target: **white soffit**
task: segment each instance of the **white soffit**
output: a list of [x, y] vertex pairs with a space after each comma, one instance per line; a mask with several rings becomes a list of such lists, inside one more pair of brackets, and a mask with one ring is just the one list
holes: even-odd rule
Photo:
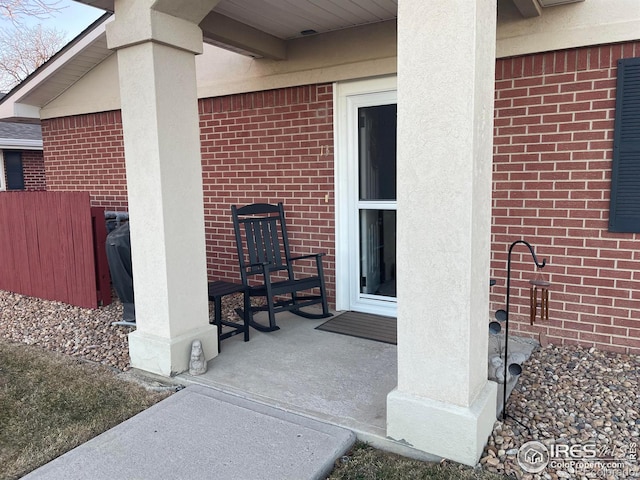
[[301, 32], [307, 30], [313, 30], [320, 33], [389, 20], [397, 18], [397, 0], [310, 0], [306, 1], [278, 0], [221, 0], [214, 11], [281, 39], [285, 40], [302, 36]]
[[[302, 31], [313, 30], [320, 33], [394, 19], [397, 17], [397, 0], [222, 0], [214, 8], [214, 12], [283, 40], [300, 37]], [[113, 12], [114, 0], [75, 0], [75, 1]]]
[[105, 35], [101, 34], [75, 55], [71, 55], [67, 60], [61, 58], [61, 65], [65, 68], [54, 68], [52, 72], [46, 76], [47, 82], [41, 81], [22, 97], [21, 101], [31, 105], [36, 105], [42, 107], [52, 100], [56, 98], [94, 67], [114, 52], [107, 48], [106, 39]]

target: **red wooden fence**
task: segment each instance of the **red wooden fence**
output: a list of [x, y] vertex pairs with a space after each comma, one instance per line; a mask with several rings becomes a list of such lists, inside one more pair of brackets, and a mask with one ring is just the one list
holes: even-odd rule
[[110, 280], [105, 249], [106, 231], [103, 208], [91, 208], [89, 194], [85, 192], [1, 192], [0, 197], [0, 289], [30, 296], [59, 301], [87, 308], [96, 308], [99, 304], [108, 305], [111, 300]]

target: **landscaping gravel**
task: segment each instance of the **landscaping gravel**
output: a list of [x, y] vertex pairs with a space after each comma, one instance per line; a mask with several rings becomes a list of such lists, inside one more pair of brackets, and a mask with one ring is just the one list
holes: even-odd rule
[[[0, 290], [0, 336], [13, 342], [39, 346], [43, 348], [106, 365], [123, 372], [131, 368], [128, 350], [128, 335], [136, 327], [114, 326], [112, 322], [121, 321], [123, 309], [121, 302], [115, 298], [111, 304], [94, 310], [69, 305], [61, 302], [44, 300], [8, 292]], [[242, 295], [227, 295], [223, 300], [223, 317], [231, 321], [239, 320], [233, 309], [242, 305]], [[213, 319], [213, 303], [210, 303], [210, 319]]]
[[[497, 421], [478, 467], [520, 479], [605, 479], [640, 478], [640, 464], [637, 457], [640, 452], [640, 356], [624, 355], [573, 346], [549, 346], [535, 350], [525, 363], [523, 372], [507, 404], [507, 419]], [[127, 335], [136, 327], [111, 326], [112, 322], [121, 320], [122, 306], [116, 299], [111, 305], [92, 310], [0, 291], [0, 337], [13, 342], [29, 344], [107, 365], [122, 371], [130, 370]], [[528, 441], [538, 440], [557, 455], [551, 455], [551, 463], [541, 473], [525, 473], [517, 460], [518, 449]], [[235, 321], [239, 320], [232, 310], [241, 305], [242, 295], [224, 297], [223, 317]], [[567, 445], [566, 449], [557, 454], [557, 445]], [[594, 452], [596, 459], [589, 456]]]
[[[640, 478], [640, 464], [637, 457], [640, 452], [640, 356], [619, 354], [575, 346], [549, 346], [535, 350], [525, 364], [517, 385], [507, 402], [507, 419], [496, 423], [480, 463], [486, 470], [507, 474], [519, 479], [583, 479], [600, 478], [605, 479]], [[543, 443], [550, 452], [550, 462], [544, 471], [535, 474], [523, 472], [517, 460], [518, 448], [533, 440]]]

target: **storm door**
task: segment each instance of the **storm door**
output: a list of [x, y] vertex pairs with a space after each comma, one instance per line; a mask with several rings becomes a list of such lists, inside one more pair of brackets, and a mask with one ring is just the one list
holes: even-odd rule
[[351, 146], [349, 160], [352, 164], [349, 189], [351, 193], [350, 210], [351, 247], [352, 251], [350, 255], [351, 273], [350, 310], [395, 316], [396, 312], [396, 132], [397, 105], [394, 92], [382, 92], [356, 96], [351, 100], [350, 124]]

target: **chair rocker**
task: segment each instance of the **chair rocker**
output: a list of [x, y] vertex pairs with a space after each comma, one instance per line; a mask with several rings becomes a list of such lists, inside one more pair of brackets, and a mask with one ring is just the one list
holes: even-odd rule
[[[276, 205], [261, 203], [241, 207], [231, 206], [242, 282], [248, 289], [250, 297], [265, 297], [266, 306], [250, 306], [248, 314], [248, 321], [251, 326], [260, 331], [274, 331], [279, 329], [274, 316], [281, 311], [290, 311], [295, 314], [310, 319], [326, 318], [332, 316], [328, 308], [322, 262], [323, 253], [311, 254], [291, 257], [285, 221], [284, 209], [282, 202]], [[294, 262], [307, 269], [311, 263], [315, 269], [315, 275], [302, 276], [294, 274]], [[264, 325], [255, 321], [252, 314], [257, 311], [268, 311], [269, 325]], [[300, 309], [317, 304], [322, 304], [322, 314], [306, 312]]]

